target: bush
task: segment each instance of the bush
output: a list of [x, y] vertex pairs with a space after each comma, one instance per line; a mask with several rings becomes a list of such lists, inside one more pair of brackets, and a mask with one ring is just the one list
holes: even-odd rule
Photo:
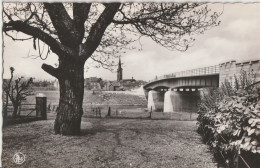
[[250, 159], [258, 160], [258, 163], [251, 164], [252, 167], [259, 166], [260, 154], [260, 90], [255, 87], [251, 87], [254, 80], [252, 80], [250, 75], [243, 72], [239, 78], [235, 78], [235, 84], [233, 88], [231, 83], [226, 81], [220, 89], [210, 89], [201, 99], [199, 111], [198, 124], [199, 124], [198, 131], [202, 136], [204, 141], [212, 148], [217, 160], [225, 164], [229, 167], [237, 167], [239, 157], [242, 156], [243, 159], [248, 160], [248, 155], [242, 155], [245, 153], [250, 153]]

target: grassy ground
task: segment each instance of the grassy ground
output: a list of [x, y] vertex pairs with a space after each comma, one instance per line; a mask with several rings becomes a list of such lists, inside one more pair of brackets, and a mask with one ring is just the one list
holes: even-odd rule
[[[90, 112], [92, 107], [97, 107], [101, 108], [102, 113], [107, 113], [109, 107], [111, 107], [111, 111], [115, 112], [117, 110], [128, 109], [132, 109], [132, 111], [136, 111], [141, 112], [147, 107], [147, 101], [144, 96], [143, 92], [127, 91], [97, 91], [93, 93], [93, 91], [89, 91], [85, 90], [84, 94], [83, 105], [83, 109], [85, 114], [91, 113]], [[43, 93], [47, 98], [47, 106], [48, 108], [50, 104], [50, 111], [56, 111], [59, 101], [59, 91], [57, 90], [39, 90], [35, 89], [35, 95], [34, 95], [27, 97], [27, 100], [22, 104], [35, 104], [36, 99], [35, 98], [36, 94]], [[36, 112], [35, 111], [31, 113], [30, 112], [31, 111], [21, 111], [21, 115], [25, 116], [29, 114], [30, 113], [30, 116], [35, 116]], [[8, 114], [8, 115], [12, 115], [12, 113], [10, 109]], [[22, 106], [22, 108], [29, 108], [26, 106]], [[12, 109], [12, 106], [9, 108]]]
[[[149, 120], [127, 119], [109, 119], [83, 118], [82, 127], [82, 136], [69, 137], [58, 135], [54, 135], [53, 130], [53, 120], [42, 121], [38, 121], [30, 123], [14, 125], [3, 129], [3, 158], [2, 156], [3, 167], [45, 168], [76, 167], [116, 167], [120, 168], [129, 167], [139, 167], [148, 168], [152, 167], [156, 168], [160, 167], [179, 168], [207, 168], [216, 167], [212, 160], [212, 155], [206, 145], [202, 144], [200, 136], [196, 132], [196, 121]], [[21, 165], [15, 165], [12, 160], [14, 153], [20, 151], [26, 155], [26, 161]]]

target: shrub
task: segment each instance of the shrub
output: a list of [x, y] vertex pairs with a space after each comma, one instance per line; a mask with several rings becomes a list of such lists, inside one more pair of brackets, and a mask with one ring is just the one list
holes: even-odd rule
[[238, 157], [246, 158], [248, 157], [241, 154], [246, 152], [253, 153], [250, 157], [254, 157], [259, 160], [260, 152], [260, 90], [252, 85], [254, 81], [251, 74], [242, 72], [239, 79], [235, 77], [235, 84], [233, 88], [231, 83], [227, 81], [223, 84], [221, 88], [209, 89], [207, 94], [202, 95], [199, 111], [198, 124], [199, 124], [198, 131], [202, 136], [204, 141], [211, 147], [217, 159], [222, 158], [222, 161], [229, 167], [235, 167], [238, 163]]

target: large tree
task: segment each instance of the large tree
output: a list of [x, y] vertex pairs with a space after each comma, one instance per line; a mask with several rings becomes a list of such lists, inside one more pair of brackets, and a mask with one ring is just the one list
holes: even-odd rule
[[[57, 68], [51, 66], [46, 64], [42, 64], [42, 69], [59, 80], [60, 88], [60, 95], [59, 106], [55, 122], [54, 129], [56, 134], [71, 135], [76, 135], [80, 134], [80, 129], [81, 119], [83, 112], [82, 105], [84, 90], [84, 65], [87, 59], [91, 59], [108, 66], [107, 62], [111, 56], [116, 55], [132, 42], [136, 39], [132, 38], [144, 36], [149, 37], [159, 44], [169, 49], [180, 50], [185, 51], [194, 40], [194, 34], [199, 34], [210, 28], [219, 24], [218, 19], [220, 13], [212, 12], [208, 9], [206, 4], [190, 3], [63, 3], [3, 3], [3, 32], [14, 40], [26, 40], [24, 39], [19, 39], [9, 31], [21, 32], [27, 35], [29, 40], [31, 38], [35, 49], [38, 43], [39, 51], [41, 42], [48, 45], [48, 53], [51, 51], [57, 55], [59, 59], [59, 64]], [[41, 57], [42, 52], [38, 51]]]

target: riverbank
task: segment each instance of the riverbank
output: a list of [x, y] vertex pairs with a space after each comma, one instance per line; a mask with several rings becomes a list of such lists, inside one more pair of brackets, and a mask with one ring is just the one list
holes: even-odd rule
[[[84, 90], [83, 106], [100, 105], [140, 105], [145, 106], [147, 105], [147, 101], [145, 97], [143, 92], [138, 91], [90, 91]], [[30, 96], [27, 98], [26, 103], [35, 103], [35, 98], [39, 93], [44, 94], [47, 98], [47, 105], [58, 105], [59, 99], [59, 91], [57, 90], [35, 90], [35, 95]]]

